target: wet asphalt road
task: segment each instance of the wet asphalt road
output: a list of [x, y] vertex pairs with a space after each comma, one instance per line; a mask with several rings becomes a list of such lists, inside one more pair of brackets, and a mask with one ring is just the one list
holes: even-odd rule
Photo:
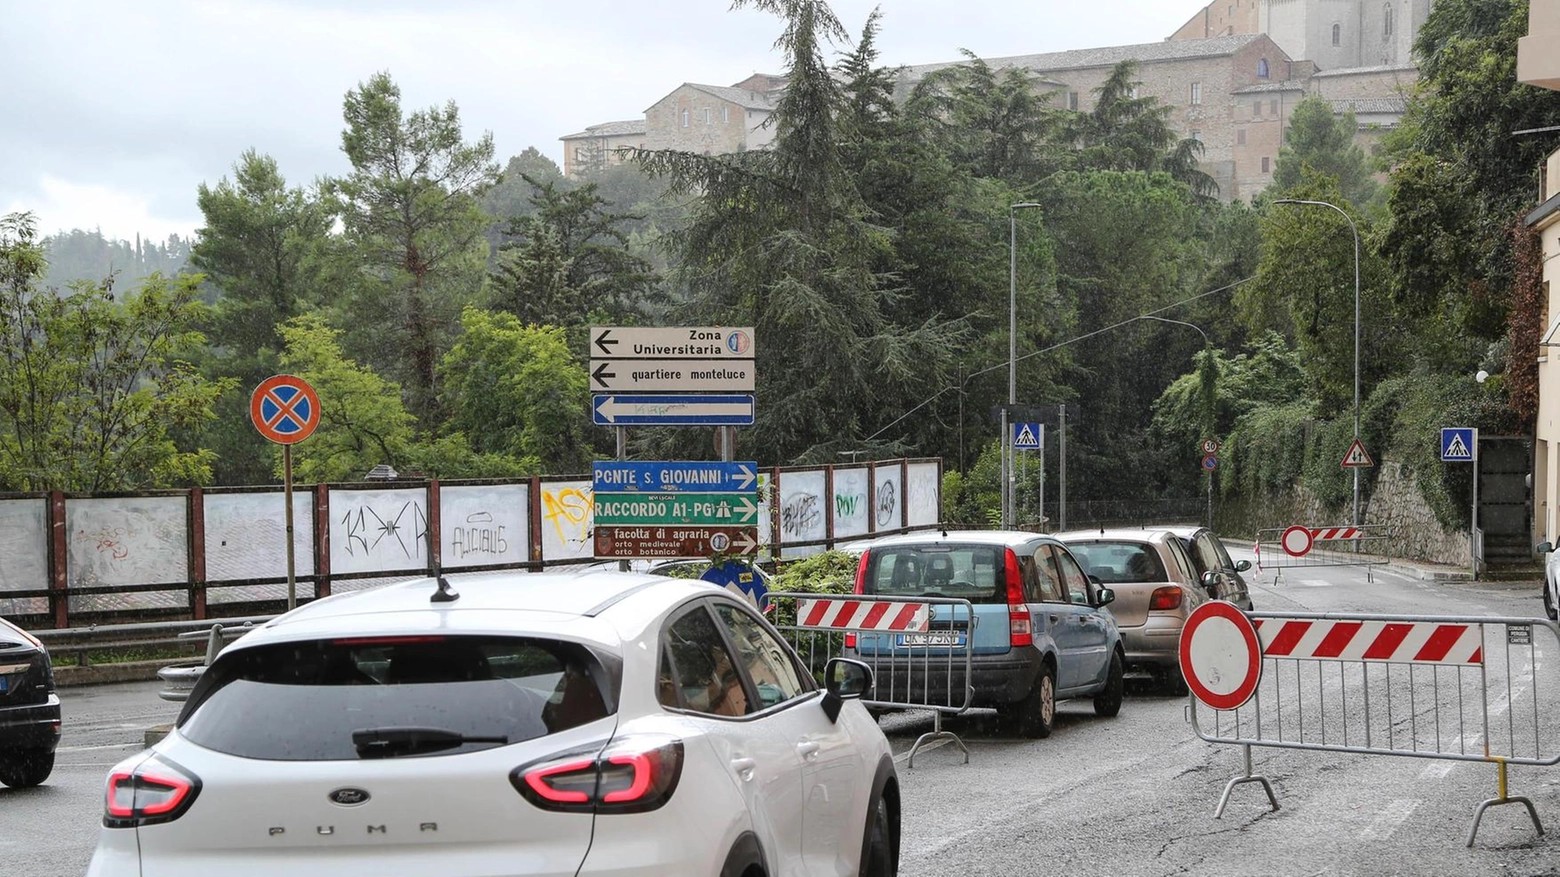
[[[1535, 832], [1519, 806], [1492, 808], [1471, 851], [1463, 843], [1477, 803], [1496, 794], [1495, 769], [1487, 765], [1418, 759], [1256, 748], [1253, 766], [1273, 781], [1282, 809], [1272, 812], [1257, 785], [1239, 786], [1222, 821], [1212, 816], [1224, 784], [1241, 769], [1238, 748], [1201, 742], [1186, 720], [1186, 700], [1141, 687], [1131, 691], [1118, 718], [1098, 719], [1087, 702], [1062, 704], [1054, 736], [1038, 741], [1015, 739], [988, 713], [976, 712], [946, 722], [971, 748], [968, 765], [954, 745], [921, 751], [911, 769], [902, 756], [932, 722], [921, 714], [889, 714], [882, 722], [900, 759], [905, 811], [901, 874], [917, 877], [1029, 875], [1560, 875], [1560, 841]], [[140, 748], [144, 729], [172, 719], [179, 706], [156, 699], [157, 682], [64, 690], [65, 730], [55, 773], [45, 787], [29, 790], [0, 789], [0, 873], [40, 877], [77, 877], [85, 871], [98, 830], [103, 779], [110, 766]], [[1535, 584], [1428, 583], [1380, 570], [1371, 583], [1357, 570], [1327, 568], [1290, 573], [1276, 586], [1271, 573], [1251, 579], [1258, 611], [1331, 611], [1536, 616], [1542, 613]], [[1560, 827], [1560, 767], [1512, 767], [1510, 793], [1530, 796], [1550, 830]], [[1554, 689], [1560, 661], [1551, 661], [1534, 683]], [[1549, 752], [1560, 753], [1560, 728], [1543, 728]]]

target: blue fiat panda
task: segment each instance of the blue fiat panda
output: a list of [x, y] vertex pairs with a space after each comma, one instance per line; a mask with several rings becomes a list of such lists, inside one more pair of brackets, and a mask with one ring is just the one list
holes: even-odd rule
[[[866, 596], [961, 599], [970, 601], [974, 617], [973, 631], [966, 617], [932, 621], [930, 633], [889, 638], [863, 636], [851, 651], [875, 668], [875, 690], [867, 699], [892, 703], [891, 692], [912, 691], [929, 683], [928, 665], [942, 658], [936, 682], [958, 692], [971, 687], [970, 706], [994, 708], [1025, 737], [1042, 738], [1050, 735], [1058, 700], [1091, 696], [1097, 715], [1108, 717], [1118, 714], [1123, 699], [1124, 652], [1117, 626], [1107, 607], [1115, 593], [1089, 578], [1064, 544], [1049, 536], [1018, 531], [957, 531], [888, 537], [873, 541], [860, 558], [854, 592]], [[963, 651], [969, 650], [969, 680], [964, 679]]]

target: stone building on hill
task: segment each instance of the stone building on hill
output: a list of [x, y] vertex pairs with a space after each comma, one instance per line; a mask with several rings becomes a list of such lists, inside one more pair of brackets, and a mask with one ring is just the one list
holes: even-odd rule
[[[1367, 148], [1400, 121], [1417, 74], [1411, 59], [1411, 46], [1430, 9], [1432, 0], [1214, 0], [1162, 42], [984, 59], [992, 68], [1022, 66], [1033, 72], [1058, 106], [1085, 112], [1092, 108], [1094, 93], [1121, 60], [1138, 61], [1139, 95], [1155, 97], [1171, 110], [1169, 122], [1180, 135], [1203, 143], [1202, 167], [1218, 184], [1221, 198], [1249, 200], [1269, 184], [1293, 107], [1311, 93], [1328, 100], [1338, 115], [1353, 111], [1358, 126], [1357, 141]], [[646, 110], [641, 134], [615, 136], [641, 138], [646, 149], [671, 148], [707, 154], [762, 148], [774, 139], [770, 120], [786, 81], [778, 75], [757, 74], [729, 87], [684, 83]], [[565, 171], [574, 176], [594, 150], [611, 149], [607, 135], [590, 135], [594, 127], [565, 139]], [[963, 61], [904, 67], [899, 89], [901, 97], [928, 73]]]

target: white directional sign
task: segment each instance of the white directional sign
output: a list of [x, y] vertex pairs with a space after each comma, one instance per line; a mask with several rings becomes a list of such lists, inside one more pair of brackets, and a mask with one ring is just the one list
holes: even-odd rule
[[592, 391], [624, 391], [686, 393], [691, 392], [753, 392], [755, 385], [755, 367], [752, 359], [702, 360], [613, 359], [609, 360], [593, 360], [590, 374]]
[[590, 331], [590, 354], [593, 359], [751, 359], [755, 357], [753, 328], [705, 327], [592, 327]]

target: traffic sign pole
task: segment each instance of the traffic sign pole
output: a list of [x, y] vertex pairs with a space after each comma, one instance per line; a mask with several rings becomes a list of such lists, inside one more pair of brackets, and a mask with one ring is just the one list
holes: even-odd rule
[[290, 375], [275, 375], [262, 382], [251, 395], [250, 411], [252, 423], [265, 439], [283, 446], [287, 593], [287, 606], [289, 611], [296, 607], [296, 588], [291, 446], [308, 438], [320, 424], [322, 410], [318, 397], [313, 388], [303, 379]]
[[288, 595], [287, 605], [289, 610], [296, 608], [296, 589], [295, 566], [293, 491], [291, 444], [283, 444], [284, 475], [285, 530], [287, 543], [286, 554], [286, 567]]

